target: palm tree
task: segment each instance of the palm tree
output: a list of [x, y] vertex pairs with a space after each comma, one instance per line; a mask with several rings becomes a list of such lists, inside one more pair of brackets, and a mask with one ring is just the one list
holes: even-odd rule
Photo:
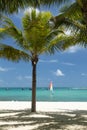
[[[63, 40], [65, 39], [65, 35], [61, 29], [61, 28], [53, 30], [53, 26], [48, 23], [49, 20], [52, 16], [50, 12], [44, 12], [36, 13], [35, 9], [34, 11], [33, 9], [32, 12], [27, 12], [23, 18], [22, 19], [22, 23], [23, 27], [22, 27], [23, 29], [21, 30], [16, 27], [12, 21], [8, 17], [5, 21], [4, 27], [5, 31], [6, 34], [10, 36], [15, 40], [17, 45], [20, 48], [18, 49], [17, 49], [11, 46], [1, 44], [0, 47], [0, 57], [5, 58], [12, 61], [18, 61], [22, 59], [26, 61], [31, 61], [32, 65], [32, 104], [31, 111], [34, 112], [36, 111], [36, 67], [39, 60], [39, 56], [44, 53], [53, 54], [54, 54], [55, 51], [60, 50], [61, 50], [61, 47], [59, 43], [62, 43], [59, 41]], [[64, 36], [64, 39], [63, 38]]]

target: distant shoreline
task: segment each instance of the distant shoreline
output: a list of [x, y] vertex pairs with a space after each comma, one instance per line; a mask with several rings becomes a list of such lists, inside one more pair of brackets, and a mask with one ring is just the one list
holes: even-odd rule
[[[59, 89], [64, 89], [75, 90], [73, 89], [78, 90], [87, 90], [87, 87], [82, 88], [80, 87], [53, 87], [54, 90]], [[6, 89], [4, 90], [13, 89], [23, 89], [21, 90], [27, 89], [32, 90], [32, 88], [30, 87], [0, 87], [0, 89]], [[49, 90], [49, 88], [47, 87], [38, 87], [35, 89], [39, 90], [37, 89], [42, 89]]]

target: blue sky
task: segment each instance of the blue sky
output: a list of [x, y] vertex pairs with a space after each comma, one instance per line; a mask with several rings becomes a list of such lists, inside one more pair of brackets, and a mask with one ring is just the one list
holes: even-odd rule
[[[74, 87], [79, 88], [77, 87], [83, 88], [87, 88], [87, 51], [86, 47], [85, 49], [78, 46], [70, 47], [70, 48], [64, 52], [57, 52], [53, 55], [49, 56], [44, 54], [45, 55], [40, 56], [39, 62], [37, 66], [37, 87], [48, 87], [50, 81], [53, 81], [54, 87]], [[0, 87], [31, 87], [32, 77], [31, 78], [32, 71], [31, 62], [27, 63], [21, 61], [18, 63], [13, 63], [3, 59], [0, 59]], [[10, 16], [14, 21], [19, 28], [20, 26], [21, 18], [23, 14], [23, 12], [22, 10], [19, 14], [15, 14], [11, 16]], [[57, 15], [58, 13], [58, 8], [56, 7], [51, 7], [50, 9], [44, 8], [41, 9], [45, 10], [49, 10], [54, 14], [52, 15]], [[13, 42], [13, 40], [7, 38], [7, 39], [3, 41], [6, 42], [8, 44], [12, 44]]]

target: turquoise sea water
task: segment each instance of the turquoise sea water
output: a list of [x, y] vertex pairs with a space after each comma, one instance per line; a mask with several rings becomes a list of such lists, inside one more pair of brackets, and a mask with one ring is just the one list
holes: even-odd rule
[[[78, 89], [62, 88], [54, 88], [54, 89], [53, 93], [48, 90], [49, 89], [43, 88], [38, 88], [36, 93], [37, 97], [37, 101], [73, 101], [71, 102], [76, 101], [87, 102], [87, 89]], [[31, 98], [32, 90], [28, 88], [7, 88], [9, 89], [5, 88], [0, 88], [0, 101], [31, 101]]]

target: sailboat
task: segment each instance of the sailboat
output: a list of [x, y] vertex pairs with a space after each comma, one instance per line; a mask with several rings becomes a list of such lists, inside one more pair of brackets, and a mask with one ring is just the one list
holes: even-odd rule
[[53, 92], [53, 84], [51, 80], [49, 87], [50, 91]]

